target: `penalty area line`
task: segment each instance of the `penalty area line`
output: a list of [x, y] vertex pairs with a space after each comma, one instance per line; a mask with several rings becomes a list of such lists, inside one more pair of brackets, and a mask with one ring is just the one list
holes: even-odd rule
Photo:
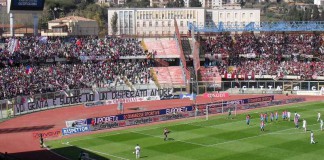
[[[130, 160], [126, 158], [125, 158], [110, 154], [103, 152], [98, 151], [86, 148], [79, 147], [77, 147], [82, 149], [85, 150], [90, 151], [91, 152], [100, 154], [109, 156], [123, 160]], [[68, 143], [61, 143], [68, 146], [74, 146], [72, 145], [67, 142]]]

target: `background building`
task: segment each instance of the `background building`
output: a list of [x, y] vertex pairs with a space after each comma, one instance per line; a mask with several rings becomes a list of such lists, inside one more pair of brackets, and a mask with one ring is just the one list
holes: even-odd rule
[[6, 6], [7, 2], [7, 0], [0, 0], [0, 6]]
[[48, 30], [40, 32], [42, 36], [64, 36], [75, 35], [79, 35], [83, 36], [84, 35], [98, 35], [99, 29], [98, 23], [94, 20], [76, 16], [67, 16], [69, 17], [65, 17], [58, 19], [53, 20], [48, 22]]
[[193, 8], [121, 8], [110, 9], [109, 7], [108, 12], [108, 34], [113, 34], [112, 26], [111, 23], [114, 13], [116, 13], [118, 18], [117, 21], [117, 35], [142, 35], [146, 36], [159, 35], [172, 35], [174, 31], [174, 18], [176, 19], [178, 24], [179, 30], [181, 34], [186, 34], [188, 31], [188, 26], [189, 22], [202, 27], [206, 25], [215, 25], [222, 21], [225, 25], [245, 25], [251, 22], [260, 22], [260, 9], [215, 9]]

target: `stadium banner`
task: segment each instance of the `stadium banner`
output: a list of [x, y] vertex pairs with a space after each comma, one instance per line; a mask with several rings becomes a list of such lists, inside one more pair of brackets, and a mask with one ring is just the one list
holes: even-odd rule
[[320, 96], [324, 95], [324, 91], [320, 90], [318, 91], [297, 91], [296, 94], [299, 95], [305, 95], [316, 96]]
[[[60, 107], [68, 105], [80, 104], [90, 102], [95, 102], [105, 100], [110, 100], [130, 98], [141, 97], [150, 97], [146, 99], [157, 99], [160, 95], [164, 95], [169, 94], [173, 92], [173, 88], [166, 88], [162, 89], [139, 89], [135, 91], [122, 90], [118, 91], [106, 91], [96, 92], [92, 94], [90, 93], [83, 93], [78, 95], [68, 96], [65, 94], [61, 94], [63, 95], [53, 98], [43, 99], [36, 99], [29, 97], [22, 97], [20, 103], [14, 103], [14, 115], [18, 115], [43, 110], [50, 109]], [[90, 103], [89, 106], [94, 105], [100, 105], [100, 103]]]
[[105, 101], [107, 105], [113, 104], [124, 103], [140, 102], [147, 101], [160, 100], [160, 97], [158, 96], [150, 96], [146, 97], [141, 97], [125, 98], [119, 99], [107, 100]]
[[86, 132], [92, 131], [91, 130], [89, 125], [86, 126], [76, 127], [63, 128], [62, 131], [62, 135], [64, 136], [68, 135], [81, 133]]
[[62, 133], [61, 130], [52, 130], [52, 131], [36, 132], [32, 133], [34, 139], [39, 139], [42, 134], [43, 139], [44, 138], [55, 137], [57, 137], [61, 136]]
[[184, 107], [176, 107], [158, 110], [147, 111], [141, 112], [132, 113], [124, 114], [109, 116], [98, 117], [92, 118], [88, 118], [87, 120], [87, 124], [91, 124], [91, 123], [93, 120], [95, 125], [96, 124], [114, 121], [121, 121], [131, 119], [141, 118], [146, 117], [163, 115], [168, 114], [184, 113], [189, 111], [193, 111], [194, 106], [186, 106]]
[[195, 100], [197, 95], [192, 93], [193, 94], [180, 94], [180, 99], [190, 98], [189, 99], [191, 100]]
[[225, 98], [229, 97], [229, 93], [225, 92], [221, 93], [207, 93], [207, 92], [203, 94], [203, 97], [206, 98]]
[[87, 123], [86, 119], [81, 119], [77, 120], [73, 120], [64, 122], [66, 123], [66, 126], [67, 128], [72, 127], [80, 127], [88, 125], [87, 124]]

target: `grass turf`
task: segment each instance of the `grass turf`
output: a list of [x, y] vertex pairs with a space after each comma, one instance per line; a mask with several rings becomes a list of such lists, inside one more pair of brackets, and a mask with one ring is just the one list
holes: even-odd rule
[[[283, 159], [292, 160], [303, 160], [307, 159], [318, 160], [322, 160], [324, 151], [324, 131], [320, 131], [319, 121], [317, 122], [317, 113], [320, 112], [324, 115], [324, 102], [313, 102], [287, 106], [275, 107], [252, 110], [246, 113], [240, 114], [231, 119], [227, 119], [227, 115], [222, 115], [210, 117], [207, 121], [203, 118], [193, 119], [185, 119], [181, 121], [154, 125], [103, 133], [45, 142], [50, 146], [51, 150], [65, 157], [72, 159], [77, 159], [81, 150], [85, 150], [93, 159], [135, 159], [133, 152], [136, 144], [141, 145], [141, 159], [154, 160], [217, 160], [215, 159], [230, 160], [236, 159], [245, 160], [256, 160], [260, 159], [265, 160]], [[293, 121], [289, 122], [281, 119], [281, 112], [286, 109], [292, 113], [292, 118], [295, 111], [301, 115], [301, 120], [306, 118], [308, 126], [308, 130], [305, 134], [302, 129], [295, 129]], [[259, 125], [260, 124], [259, 113], [264, 112], [268, 113], [278, 111], [279, 117], [279, 121], [266, 123], [265, 132], [261, 132]], [[169, 135], [170, 139], [167, 141], [163, 141], [163, 128], [166, 127], [172, 131]], [[316, 144], [310, 144], [310, 130], [314, 131]], [[250, 126], [246, 125], [245, 120], [246, 114], [252, 115]], [[302, 126], [302, 121], [299, 125]]]

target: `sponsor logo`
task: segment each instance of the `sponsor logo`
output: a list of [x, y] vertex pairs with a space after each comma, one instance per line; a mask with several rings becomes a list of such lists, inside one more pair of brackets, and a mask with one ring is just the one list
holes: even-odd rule
[[248, 99], [248, 103], [253, 103], [267, 101], [272, 101], [273, 100], [273, 96], [268, 96], [266, 97], [262, 97], [254, 98], [250, 98]]
[[66, 126], [67, 128], [72, 127], [77, 127], [86, 126], [87, 124], [87, 123], [86, 119], [80, 119], [78, 120], [66, 121]]
[[188, 110], [188, 108], [186, 107], [178, 107], [174, 108], [166, 109], [166, 114], [175, 114], [181, 112], [187, 112]]
[[43, 138], [55, 137], [59, 137], [61, 135], [61, 131], [59, 130], [53, 130], [55, 131], [51, 131], [41, 132], [33, 133], [33, 138], [40, 138], [41, 134]]
[[154, 110], [156, 111], [150, 111], [142, 112], [134, 113], [124, 114], [124, 116], [123, 116], [125, 120], [127, 119], [131, 119], [144, 117], [153, 116], [160, 115], [160, 111], [158, 110]]
[[104, 123], [98, 124], [94, 126], [93, 125], [93, 130], [99, 130], [106, 129], [115, 128], [119, 127], [119, 123], [117, 122], [113, 122], [109, 123]]
[[[102, 117], [94, 118], [95, 124], [101, 123], [105, 122], [103, 123], [113, 121], [118, 121], [118, 119], [119, 121], [118, 116], [104, 116], [106, 117]], [[90, 121], [91, 123], [92, 119], [90, 119]]]
[[224, 98], [229, 97], [229, 93], [225, 92], [226, 93], [204, 93], [203, 96], [205, 98]]
[[196, 99], [196, 94], [180, 94], [180, 99], [184, 99], [187, 98], [192, 99], [190, 100]]
[[84, 104], [85, 107], [89, 107], [98, 106], [105, 105], [106, 103], [102, 101], [97, 101], [95, 102], [88, 102]]
[[91, 131], [89, 126], [83, 126], [81, 127], [77, 127], [63, 128], [62, 130], [62, 134], [63, 136], [68, 135], [80, 133], [87, 132]]

